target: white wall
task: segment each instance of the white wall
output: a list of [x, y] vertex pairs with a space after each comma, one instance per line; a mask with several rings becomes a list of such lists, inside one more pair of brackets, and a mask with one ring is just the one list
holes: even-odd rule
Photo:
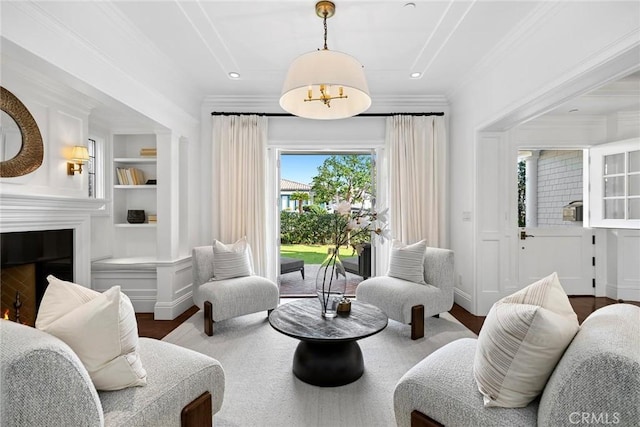
[[74, 279], [79, 283], [90, 286], [91, 238], [91, 215], [104, 209], [104, 202], [89, 199], [87, 195], [88, 189], [87, 173], [67, 175], [67, 160], [74, 145], [86, 145], [88, 134], [88, 120], [89, 112], [82, 103], [72, 98], [66, 98], [24, 79], [19, 75], [7, 71], [3, 62], [2, 85], [16, 96], [25, 106], [35, 119], [43, 139], [44, 153], [42, 165], [33, 172], [23, 176], [10, 178], [0, 178], [0, 231], [6, 232], [56, 229], [74, 229]]
[[[32, 10], [32, 5], [25, 3], [12, 3], [2, 5], [2, 84], [22, 99], [34, 116], [43, 133], [45, 156], [43, 166], [28, 176], [0, 180], [1, 194], [32, 194], [38, 196], [28, 202], [34, 205], [42, 204], [38, 198], [58, 197], [66, 210], [91, 211], [75, 222], [74, 229], [84, 233], [76, 249], [78, 264], [76, 279], [81, 283], [90, 283], [91, 261], [114, 255], [112, 219], [104, 216], [95, 203], [88, 203], [86, 174], [66, 176], [66, 159], [71, 146], [84, 142], [91, 133], [104, 138], [108, 165], [112, 133], [165, 131], [169, 136], [165, 145], [166, 159], [170, 165], [159, 163], [169, 178], [166, 187], [170, 194], [163, 205], [167, 212], [166, 221], [158, 227], [162, 262], [157, 267], [157, 278], [149, 279], [152, 286], [133, 302], [137, 310], [154, 311], [158, 319], [172, 319], [191, 305], [190, 269], [189, 254], [198, 233], [198, 192], [189, 183], [197, 182], [199, 170], [188, 165], [197, 163], [199, 134], [197, 117], [193, 117], [185, 107], [169, 100], [163, 90], [180, 91], [180, 85], [156, 69], [156, 64], [150, 61], [136, 61], [136, 66], [124, 69], [118, 64], [109, 62], [101, 53], [79, 39], [61, 23], [40, 14], [42, 10]], [[136, 283], [123, 276], [116, 279], [108, 278], [108, 284], [121, 284], [125, 293], [137, 292]], [[111, 166], [107, 166], [107, 182], [111, 174]], [[90, 119], [96, 127], [89, 128]]]
[[50, 94], [48, 96], [32, 84], [16, 77], [4, 74], [2, 85], [14, 94], [26, 107], [35, 119], [43, 139], [44, 149], [43, 163], [40, 168], [27, 175], [11, 178], [0, 178], [2, 193], [35, 194], [64, 197], [81, 198], [87, 198], [88, 179], [86, 173], [78, 174], [71, 176], [67, 175], [67, 160], [70, 156], [73, 145], [86, 145], [88, 134], [88, 121], [89, 111], [79, 106], [63, 100]]
[[[453, 162], [451, 214], [452, 248], [456, 253], [456, 264], [459, 275], [455, 301], [474, 314], [486, 314], [492, 303], [515, 283], [513, 235], [515, 219], [510, 204], [516, 199], [509, 182], [515, 183], [515, 149], [509, 147], [509, 138], [479, 134], [482, 129], [503, 130], [546, 111], [571, 97], [637, 69], [640, 5], [636, 3], [592, 3], [587, 9], [579, 1], [544, 5], [544, 21], [535, 17], [520, 27], [518, 33], [506, 36], [512, 39], [485, 62], [485, 67], [472, 70], [467, 80], [451, 97], [451, 114], [450, 137]], [[463, 212], [472, 212], [472, 221], [465, 222]], [[479, 293], [487, 294], [480, 305]], [[613, 64], [613, 68], [602, 68], [602, 64]], [[481, 216], [485, 210], [491, 215]]]

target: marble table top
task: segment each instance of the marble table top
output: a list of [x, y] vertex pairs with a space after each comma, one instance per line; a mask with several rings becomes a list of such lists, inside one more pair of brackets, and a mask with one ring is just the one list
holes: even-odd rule
[[388, 318], [381, 310], [374, 306], [356, 301], [351, 301], [351, 313], [344, 315], [340, 314], [333, 318], [322, 318], [320, 301], [316, 298], [307, 298], [286, 303], [279, 306], [270, 314], [269, 321], [272, 327], [283, 334], [306, 341], [326, 342], [351, 341], [367, 337], [381, 331], [387, 326]]

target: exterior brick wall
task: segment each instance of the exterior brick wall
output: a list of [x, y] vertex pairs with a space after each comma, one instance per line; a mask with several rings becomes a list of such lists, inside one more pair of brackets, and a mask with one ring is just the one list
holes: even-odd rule
[[582, 226], [582, 222], [562, 221], [562, 207], [573, 201], [583, 199], [583, 155], [582, 150], [542, 150], [538, 160], [538, 226]]

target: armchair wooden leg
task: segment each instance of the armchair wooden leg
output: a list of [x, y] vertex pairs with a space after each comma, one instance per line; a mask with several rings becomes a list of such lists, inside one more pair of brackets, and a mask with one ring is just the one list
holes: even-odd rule
[[213, 424], [212, 403], [211, 393], [205, 392], [197, 398], [192, 401], [183, 408], [181, 412], [181, 427], [212, 427]]
[[416, 410], [411, 412], [411, 427], [444, 427], [444, 426], [431, 418]]
[[440, 316], [441, 315], [437, 314], [431, 317], [437, 318], [440, 318]]
[[412, 307], [411, 314], [411, 339], [414, 340], [424, 337], [424, 305], [417, 305]]
[[274, 309], [268, 309], [267, 312], [267, 317], [269, 317], [269, 316], [272, 312]]
[[211, 336], [213, 335], [213, 322], [214, 324], [212, 317], [212, 305], [209, 301], [205, 301], [204, 304], [204, 331], [206, 335]]

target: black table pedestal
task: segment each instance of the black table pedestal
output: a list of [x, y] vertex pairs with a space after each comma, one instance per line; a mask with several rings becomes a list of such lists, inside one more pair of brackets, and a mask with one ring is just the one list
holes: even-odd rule
[[357, 341], [378, 333], [387, 327], [388, 317], [378, 307], [352, 300], [350, 314], [328, 319], [321, 315], [319, 302], [314, 297], [285, 303], [273, 310], [269, 316], [269, 322], [274, 329], [281, 333], [300, 340], [293, 357], [293, 373], [301, 380], [309, 384], [324, 387], [333, 387], [352, 383], [362, 376], [364, 369], [363, 355]]
[[293, 358], [293, 372], [298, 378], [306, 383], [318, 386], [331, 387], [345, 385], [355, 381], [362, 376], [364, 369], [364, 363], [361, 350], [356, 341], [316, 342], [302, 340], [298, 345]]

